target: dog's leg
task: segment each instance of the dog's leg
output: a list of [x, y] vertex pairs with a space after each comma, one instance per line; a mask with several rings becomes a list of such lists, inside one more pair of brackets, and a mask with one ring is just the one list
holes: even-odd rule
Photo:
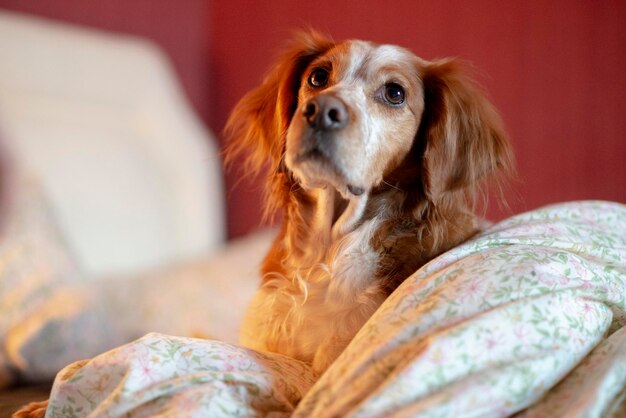
[[34, 402], [24, 406], [17, 411], [12, 414], [12, 418], [43, 418], [45, 415], [48, 403], [48, 401], [43, 401], [39, 402]]

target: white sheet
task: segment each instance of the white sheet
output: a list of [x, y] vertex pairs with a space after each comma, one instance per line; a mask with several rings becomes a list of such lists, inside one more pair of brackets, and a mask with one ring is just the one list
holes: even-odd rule
[[[214, 256], [126, 277], [113, 277], [106, 280], [57, 280], [39, 291], [38, 303], [34, 304], [31, 299], [24, 299], [21, 305], [0, 304], [0, 312], [13, 309], [12, 316], [0, 316], [0, 337], [4, 350], [0, 350], [0, 369], [4, 362], [13, 373], [3, 380], [8, 384], [17, 377], [30, 382], [50, 381], [62, 367], [71, 362], [93, 356], [135, 339], [149, 332], [169, 333], [182, 336], [211, 337], [233, 343], [238, 341], [239, 329], [246, 307], [258, 285], [258, 269], [274, 235], [274, 231], [266, 230], [232, 242]], [[0, 285], [0, 302], [4, 301], [1, 290]]]
[[599, 202], [581, 202], [554, 206], [520, 215], [497, 224], [480, 236], [432, 261], [404, 282], [365, 325], [345, 351], [318, 380], [304, 363], [278, 355], [259, 353], [220, 342], [178, 338], [155, 334], [60, 372], [54, 385], [47, 417], [73, 412], [80, 416], [149, 416], [159, 413], [165, 416], [382, 417], [403, 416], [448, 417], [500, 417], [515, 414], [534, 404], [523, 416], [601, 416], [613, 409], [624, 388], [626, 369], [624, 361], [626, 294], [626, 206]]

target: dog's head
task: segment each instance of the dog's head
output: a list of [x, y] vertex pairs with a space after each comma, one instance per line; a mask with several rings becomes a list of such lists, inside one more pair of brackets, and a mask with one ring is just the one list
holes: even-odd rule
[[227, 157], [231, 158], [244, 150], [248, 152], [248, 161], [257, 170], [268, 160], [271, 166], [270, 174], [275, 180], [282, 174], [305, 189], [333, 187], [345, 198], [349, 199], [371, 191], [385, 182], [393, 182], [394, 188], [406, 183], [418, 188], [423, 197], [435, 203], [447, 193], [473, 186], [489, 174], [512, 163], [511, 153], [499, 116], [472, 80], [465, 76], [456, 61], [448, 59], [432, 62], [418, 58], [408, 50], [395, 46], [352, 40], [337, 44], [316, 33], [301, 33], [259, 87], [243, 98], [230, 117], [227, 127], [234, 140], [229, 146]]

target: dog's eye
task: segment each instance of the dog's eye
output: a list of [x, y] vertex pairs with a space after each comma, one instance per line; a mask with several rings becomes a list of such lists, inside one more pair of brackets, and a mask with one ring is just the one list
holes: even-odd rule
[[328, 82], [329, 78], [329, 73], [326, 69], [320, 68], [315, 68], [311, 73], [308, 80], [309, 85], [317, 88], [325, 86]]
[[399, 85], [395, 83], [390, 83], [384, 86], [384, 98], [386, 102], [392, 105], [399, 105], [403, 103], [405, 99], [405, 93], [403, 88]]

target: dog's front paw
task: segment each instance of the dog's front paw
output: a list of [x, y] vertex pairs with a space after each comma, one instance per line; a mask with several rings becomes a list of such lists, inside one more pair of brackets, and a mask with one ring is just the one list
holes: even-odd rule
[[46, 401], [34, 402], [29, 404], [22, 407], [17, 411], [13, 413], [12, 418], [44, 418], [48, 404], [47, 399]]

